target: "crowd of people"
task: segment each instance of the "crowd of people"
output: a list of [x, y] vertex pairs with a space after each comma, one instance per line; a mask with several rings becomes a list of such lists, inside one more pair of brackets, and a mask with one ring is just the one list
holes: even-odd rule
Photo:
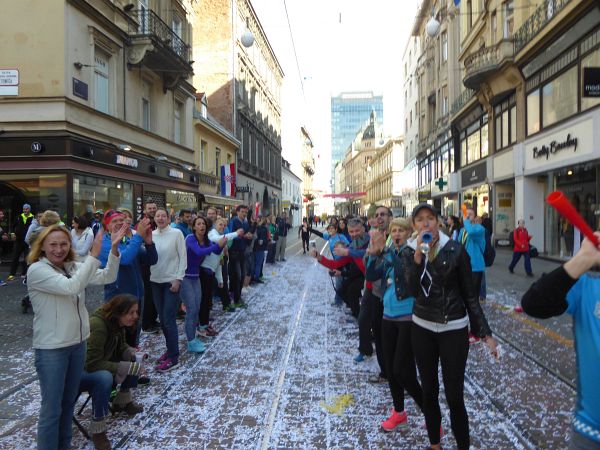
[[[247, 307], [242, 296], [243, 286], [263, 282], [263, 265], [285, 261], [286, 238], [291, 226], [286, 216], [249, 217], [249, 207], [238, 205], [232, 218], [218, 217], [215, 207], [199, 213], [182, 209], [175, 219], [163, 208], [150, 201], [145, 204], [144, 217], [135, 224], [130, 210], [120, 208], [72, 218], [70, 231], [53, 210], [33, 216], [27, 204], [18, 220], [24, 245], [15, 245], [14, 254], [27, 254], [23, 273], [34, 312], [33, 343], [42, 399], [38, 425], [38, 449], [70, 448], [73, 407], [81, 392], [91, 393], [94, 415], [89, 428], [96, 449], [110, 449], [106, 418], [109, 413], [122, 411], [133, 417], [144, 409], [133, 400], [132, 389], [151, 380], [140, 371], [147, 356], [140, 347], [140, 333], [163, 331], [165, 352], [156, 358], [155, 371], [168, 372], [181, 365], [177, 319], [184, 312], [184, 331], [188, 353], [204, 353], [206, 339], [219, 334], [209, 320], [214, 296], [220, 298], [224, 312]], [[485, 270], [494, 262], [490, 218], [478, 217], [474, 209], [463, 204], [462, 216], [442, 218], [431, 204], [419, 204], [408, 218], [395, 218], [386, 206], [372, 206], [367, 217], [331, 218], [324, 232], [316, 229], [322, 220], [306, 217], [297, 231], [306, 252], [330, 270], [335, 293], [333, 306], [346, 305], [357, 320], [359, 343], [354, 362], [360, 364], [375, 354], [380, 371], [368, 381], [389, 384], [391, 412], [380, 424], [386, 433], [408, 424], [404, 394], [409, 394], [424, 417], [430, 449], [439, 449], [442, 435], [438, 372], [441, 368], [452, 433], [460, 450], [470, 448], [469, 421], [464, 399], [465, 372], [470, 345], [483, 341], [494, 358], [499, 357], [497, 344], [480, 303], [486, 297]], [[586, 272], [600, 263], [600, 250], [585, 239], [580, 252], [562, 267], [538, 280], [523, 297], [524, 312], [543, 318], [568, 312], [574, 316], [580, 383], [571, 449], [597, 448], [600, 438], [600, 389], [595, 376], [600, 349], [600, 324], [590, 319], [600, 317], [594, 301], [599, 282]], [[512, 274], [520, 257], [525, 256], [525, 273], [533, 276], [529, 255], [531, 237], [520, 220], [512, 234], [513, 258], [508, 268]], [[104, 285], [104, 304], [89, 316], [85, 306], [86, 286], [93, 284]], [[311, 233], [327, 241], [331, 259], [309, 246]], [[11, 265], [10, 282], [16, 275], [19, 259]], [[3, 241], [16, 238], [0, 231]]]
[[[70, 449], [73, 408], [81, 392], [88, 392], [92, 399], [93, 418], [89, 428], [95, 448], [103, 450], [113, 448], [106, 434], [108, 413], [123, 411], [131, 416], [143, 411], [143, 406], [133, 401], [132, 388], [151, 382], [149, 376], [142, 376], [142, 363], [147, 357], [140, 345], [140, 332], [154, 333], [161, 329], [165, 342], [165, 352], [156, 358], [155, 371], [168, 372], [180, 366], [179, 333], [176, 318], [183, 314], [188, 353], [204, 353], [206, 340], [219, 334], [209, 320], [214, 295], [221, 300], [224, 312], [246, 307], [241, 290], [252, 283], [263, 283], [264, 255], [273, 248], [272, 257], [267, 263], [285, 262], [286, 239], [291, 225], [286, 215], [249, 217], [249, 207], [240, 204], [231, 218], [220, 217], [214, 207], [198, 212], [182, 209], [174, 220], [166, 209], [149, 200], [145, 205], [143, 218], [135, 224], [131, 211], [121, 208], [73, 217], [69, 230], [56, 211], [46, 211], [34, 216], [26, 203], [12, 235], [0, 231], [2, 241], [14, 240], [13, 259], [8, 282], [15, 280], [19, 258], [24, 255], [22, 276], [34, 314], [33, 325], [33, 344], [42, 400], [39, 417], [37, 442], [39, 449]], [[104, 303], [89, 315], [85, 303], [86, 286], [93, 284], [104, 286]], [[117, 394], [111, 399], [111, 393], [116, 386]]]
[[[408, 417], [404, 407], [406, 391], [424, 417], [429, 441], [428, 449], [439, 449], [442, 435], [438, 372], [440, 365], [446, 400], [450, 413], [450, 424], [458, 449], [470, 449], [469, 421], [464, 399], [464, 383], [469, 347], [483, 340], [493, 358], [499, 358], [498, 347], [480, 303], [486, 297], [485, 270], [494, 262], [495, 252], [491, 243], [491, 223], [488, 217], [478, 217], [471, 207], [463, 205], [462, 216], [442, 218], [432, 205], [423, 203], [415, 207], [409, 218], [393, 218], [391, 210], [384, 206], [372, 206], [367, 218], [349, 217], [344, 220], [332, 220], [324, 233], [307, 227], [313, 233], [328, 241], [331, 259], [313, 249], [310, 254], [330, 271], [335, 289], [334, 307], [345, 303], [357, 320], [358, 332], [358, 353], [353, 360], [359, 364], [376, 353], [379, 373], [369, 378], [370, 383], [388, 383], [392, 406], [390, 415], [381, 421], [381, 429], [388, 432], [407, 425]], [[569, 312], [583, 324], [576, 328], [577, 352], [586, 358], [578, 364], [582, 379], [579, 388], [580, 396], [573, 425], [572, 449], [597, 449], [600, 445], [600, 387], [593, 381], [600, 356], [600, 324], [589, 319], [600, 317], [598, 305], [594, 308], [592, 299], [600, 286], [597, 278], [584, 274], [595, 264], [600, 264], [600, 250], [586, 241], [579, 255], [552, 274], [543, 276], [523, 298], [523, 309], [534, 316], [544, 318]], [[521, 219], [512, 234], [513, 258], [508, 268], [512, 274], [520, 257], [525, 255], [525, 269], [528, 276], [533, 276], [529, 255], [531, 238]]]

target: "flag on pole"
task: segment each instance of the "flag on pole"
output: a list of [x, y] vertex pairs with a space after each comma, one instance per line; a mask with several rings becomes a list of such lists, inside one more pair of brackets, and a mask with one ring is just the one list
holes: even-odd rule
[[232, 164], [221, 165], [221, 195], [228, 197], [235, 197], [236, 193], [235, 176], [235, 164], [231, 163]]

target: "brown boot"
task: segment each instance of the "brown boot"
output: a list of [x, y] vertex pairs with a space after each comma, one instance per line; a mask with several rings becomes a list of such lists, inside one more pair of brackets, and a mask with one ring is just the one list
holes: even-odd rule
[[89, 431], [92, 436], [92, 440], [95, 449], [100, 450], [111, 450], [112, 448], [110, 441], [108, 439], [106, 432], [106, 419], [100, 420], [93, 420], [90, 424]]
[[112, 404], [112, 412], [117, 413], [123, 411], [127, 413], [131, 417], [143, 411], [143, 406], [139, 404], [134, 402], [131, 395], [131, 391], [119, 391]]

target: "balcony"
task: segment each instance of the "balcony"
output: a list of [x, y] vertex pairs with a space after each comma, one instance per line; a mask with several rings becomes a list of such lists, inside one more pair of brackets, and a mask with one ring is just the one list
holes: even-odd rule
[[314, 167], [314, 166], [311, 162], [307, 161], [303, 161], [301, 164], [305, 171], [309, 176], [313, 176], [315, 172]]
[[514, 55], [517, 55], [529, 42], [533, 40], [542, 29], [572, 0], [545, 0], [515, 33], [513, 37]]
[[462, 107], [472, 99], [475, 94], [475, 91], [471, 89], [466, 89], [460, 96], [456, 98], [452, 104], [450, 112], [450, 116], [452, 116], [462, 109]]
[[500, 69], [506, 63], [512, 62], [513, 58], [513, 44], [511, 40], [502, 40], [496, 45], [489, 47], [485, 47], [468, 56], [465, 60], [464, 64], [466, 70], [466, 74], [463, 80], [464, 87], [477, 90], [483, 81], [489, 76]]
[[131, 18], [128, 31], [129, 37], [128, 64], [134, 66], [143, 65], [154, 71], [163, 75], [165, 89], [172, 89], [182, 79], [188, 78], [193, 72], [190, 46], [185, 43], [157, 14], [150, 10], [134, 10], [129, 13]]

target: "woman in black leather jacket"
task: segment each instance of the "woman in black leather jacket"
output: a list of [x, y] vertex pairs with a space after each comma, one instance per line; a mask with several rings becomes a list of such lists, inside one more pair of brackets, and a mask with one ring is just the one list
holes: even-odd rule
[[[415, 298], [413, 313], [412, 341], [414, 354], [421, 379], [423, 392], [423, 406], [431, 449], [439, 449], [441, 417], [439, 402], [438, 366], [441, 361], [445, 392], [451, 419], [451, 427], [459, 449], [469, 449], [470, 443], [468, 417], [464, 402], [464, 377], [469, 347], [468, 336], [469, 321], [473, 333], [484, 339], [493, 355], [497, 357], [497, 345], [480, 305], [472, 281], [469, 257], [461, 243], [451, 240], [438, 230], [438, 214], [430, 204], [420, 204], [413, 210], [412, 217], [414, 228], [418, 233], [417, 237], [409, 242], [403, 253], [406, 280], [409, 291]], [[422, 246], [422, 237], [427, 231], [432, 237], [428, 252]]]

